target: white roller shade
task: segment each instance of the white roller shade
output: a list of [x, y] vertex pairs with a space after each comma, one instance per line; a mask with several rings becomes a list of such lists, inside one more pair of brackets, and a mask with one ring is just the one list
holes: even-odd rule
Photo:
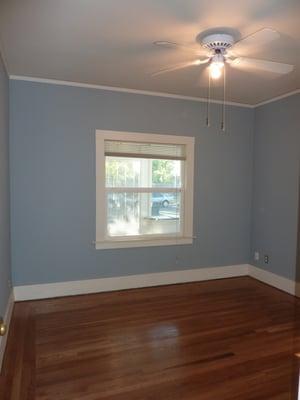
[[105, 155], [108, 156], [121, 157], [140, 158], [159, 159], [182, 160], [186, 159], [185, 149], [185, 145], [169, 144], [148, 143], [128, 142], [130, 141], [123, 142], [119, 141], [105, 140]]

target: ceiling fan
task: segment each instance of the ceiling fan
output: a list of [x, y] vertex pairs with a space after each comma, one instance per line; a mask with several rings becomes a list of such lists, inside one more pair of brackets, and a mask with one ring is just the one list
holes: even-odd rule
[[267, 44], [279, 38], [280, 34], [277, 31], [270, 28], [263, 28], [235, 42], [233, 35], [223, 32], [213, 32], [211, 31], [207, 34], [204, 33], [197, 36], [201, 38], [200, 41], [201, 47], [197, 48], [190, 47], [182, 44], [166, 41], [155, 41], [154, 45], [166, 48], [175, 48], [187, 51], [192, 52], [197, 56], [194, 60], [178, 64], [168, 66], [151, 74], [155, 76], [193, 66], [208, 65], [209, 74], [208, 75], [208, 87], [207, 106], [206, 125], [210, 126], [210, 119], [211, 83], [211, 79], [216, 80], [223, 76], [223, 102], [222, 113], [221, 130], [225, 132], [225, 78], [227, 66], [248, 70], [255, 69], [262, 72], [278, 74], [280, 75], [289, 73], [294, 69], [293, 65], [277, 62], [240, 56], [238, 54], [243, 52], [243, 50]]
[[[234, 68], [248, 69], [254, 69], [266, 72], [278, 74], [286, 74], [290, 72], [294, 69], [293, 65], [277, 62], [259, 59], [238, 56], [238, 53], [243, 51], [243, 48], [265, 45], [281, 36], [277, 31], [270, 28], [264, 28], [245, 37], [238, 41], [235, 41], [233, 36], [227, 33], [211, 33], [202, 37], [201, 42], [201, 47], [197, 49], [173, 42], [165, 41], [155, 41], [154, 45], [166, 48], [176, 48], [192, 52], [198, 56], [195, 60], [183, 63], [172, 65], [153, 73], [152, 76], [160, 75], [169, 72], [193, 66], [208, 64], [211, 79], [217, 79], [221, 77], [224, 66], [228, 65]], [[205, 59], [200, 57], [205, 55]]]

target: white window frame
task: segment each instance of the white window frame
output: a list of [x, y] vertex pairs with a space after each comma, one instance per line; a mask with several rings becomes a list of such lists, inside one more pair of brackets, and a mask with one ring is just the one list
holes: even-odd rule
[[[194, 137], [171, 135], [165, 134], [165, 135], [145, 133], [138, 133], [103, 130], [96, 130], [95, 140], [96, 142], [96, 232], [95, 249], [102, 249], [125, 248], [155, 246], [178, 245], [193, 244], [193, 208], [194, 186]], [[168, 144], [186, 145], [186, 159], [184, 162], [184, 174], [182, 184], [182, 190], [184, 194], [184, 201], [183, 210], [181, 210], [182, 220], [183, 221], [181, 231], [175, 235], [166, 237], [153, 235], [149, 238], [144, 236], [108, 238], [106, 236], [107, 223], [106, 216], [105, 158], [105, 140], [128, 141]], [[149, 189], [153, 193], [153, 188]]]

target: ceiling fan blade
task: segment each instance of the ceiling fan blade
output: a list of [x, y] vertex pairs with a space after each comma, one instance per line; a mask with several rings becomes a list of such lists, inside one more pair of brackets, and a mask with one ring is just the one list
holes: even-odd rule
[[196, 60], [188, 62], [177, 64], [173, 65], [157, 71], [151, 74], [152, 77], [157, 76], [166, 73], [182, 69], [193, 66], [195, 66], [207, 63], [209, 60], [210, 59], [207, 59], [203, 60]]
[[153, 44], [160, 47], [167, 48], [179, 49], [182, 50], [192, 52], [195, 54], [203, 54], [203, 50], [199, 45], [199, 48], [195, 48], [185, 45], [174, 42], [166, 41], [154, 41]]
[[280, 35], [277, 31], [270, 28], [263, 28], [243, 38], [234, 44], [233, 49], [233, 51], [238, 53], [239, 52], [248, 47], [256, 47], [264, 45], [273, 41], [279, 38], [281, 36]]
[[293, 71], [294, 67], [293, 65], [281, 63], [270, 61], [243, 57], [239, 57], [229, 62], [232, 67], [247, 69], [254, 69], [273, 73], [280, 74], [285, 74], [289, 73]]

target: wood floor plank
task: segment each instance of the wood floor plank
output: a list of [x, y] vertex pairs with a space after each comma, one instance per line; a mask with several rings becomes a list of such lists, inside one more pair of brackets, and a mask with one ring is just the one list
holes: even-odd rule
[[15, 307], [4, 362], [3, 374], [0, 378], [0, 399], [7, 400], [155, 400], [197, 400], [260, 400], [295, 400], [296, 396], [299, 363], [294, 353], [300, 352], [300, 305], [297, 299], [250, 278], [243, 277], [215, 281], [159, 287], [17, 303]]

